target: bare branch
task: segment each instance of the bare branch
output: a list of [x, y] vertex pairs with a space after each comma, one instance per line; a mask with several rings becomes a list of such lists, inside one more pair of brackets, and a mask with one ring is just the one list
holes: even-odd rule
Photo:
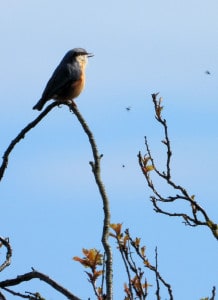
[[5, 287], [3, 288], [2, 289], [15, 296], [21, 297], [22, 298], [31, 299], [32, 300], [32, 297], [29, 296], [18, 292], [16, 292], [8, 288]]
[[212, 295], [210, 299], [208, 300], [215, 300], [216, 289], [215, 285], [212, 290]]
[[[156, 262], [155, 266], [152, 266], [146, 256], [145, 251], [146, 247], [140, 245], [140, 238], [133, 239], [130, 235], [129, 231], [130, 230], [126, 229], [123, 234], [122, 230], [122, 226], [121, 222], [116, 224], [110, 224], [113, 231], [110, 235], [111, 237], [115, 238], [125, 266], [128, 278], [129, 284], [129, 288], [125, 283], [125, 288], [124, 290], [127, 296], [126, 300], [127, 299], [135, 299], [146, 300], [148, 293], [148, 288], [150, 285], [147, 281], [144, 272], [141, 267], [136, 264], [135, 255], [141, 260], [143, 266], [149, 270], [155, 273], [156, 279], [156, 284], [157, 288], [156, 293], [157, 299], [160, 300], [160, 281], [167, 290], [170, 298], [168, 299], [173, 300], [173, 295], [171, 287], [163, 278], [160, 274], [158, 270], [157, 255], [157, 248], [156, 251]], [[131, 278], [131, 273], [133, 273], [134, 278]]]
[[[161, 299], [160, 294], [160, 288], [159, 279], [156, 272], [155, 271], [156, 279], [156, 284], [157, 288], [156, 293], [157, 299], [159, 300]], [[155, 269], [158, 270], [158, 255], [157, 248], [156, 246], [155, 253]]]
[[85, 120], [79, 111], [76, 105], [72, 103], [65, 103], [76, 116], [81, 125], [83, 129], [87, 135], [92, 149], [94, 161], [90, 162], [95, 179], [97, 185], [103, 202], [104, 218], [103, 230], [102, 237], [102, 242], [106, 256], [106, 288], [107, 300], [112, 300], [113, 296], [113, 288], [112, 281], [113, 277], [112, 260], [112, 251], [110, 245], [108, 241], [109, 234], [110, 218], [110, 211], [109, 200], [107, 196], [105, 188], [101, 178], [100, 161], [103, 155], [100, 155], [98, 151], [97, 145], [94, 138], [93, 134], [87, 124]]
[[38, 124], [48, 113], [51, 109], [58, 105], [58, 103], [56, 102], [52, 102], [51, 104], [47, 106], [45, 110], [33, 121], [26, 126], [26, 127], [22, 129], [20, 133], [13, 139], [8, 147], [5, 152], [2, 158], [3, 158], [2, 164], [0, 168], [0, 181], [1, 181], [8, 164], [9, 158], [9, 156], [11, 152], [17, 143], [19, 143], [21, 139], [25, 138], [25, 134]]
[[25, 137], [25, 134], [38, 124], [48, 113], [51, 109], [60, 104], [64, 104], [68, 106], [74, 113], [79, 121], [81, 125], [88, 137], [93, 153], [94, 161], [90, 163], [101, 197], [103, 201], [104, 217], [104, 223], [102, 237], [102, 242], [106, 255], [106, 277], [107, 297], [109, 300], [112, 299], [112, 293], [113, 295], [112, 286], [112, 279], [113, 275], [112, 268], [112, 252], [110, 246], [108, 242], [109, 231], [110, 217], [110, 212], [109, 201], [106, 194], [105, 188], [101, 179], [100, 168], [100, 161], [103, 155], [99, 155], [96, 143], [93, 135], [87, 124], [74, 103], [59, 103], [55, 101], [48, 105], [45, 109], [35, 120], [30, 123], [23, 129], [21, 131], [14, 140], [12, 140], [10, 144], [6, 150], [3, 156], [3, 160], [2, 164], [0, 168], [0, 181], [3, 176], [8, 164], [9, 156], [11, 152], [17, 143], [19, 143], [21, 139]]
[[52, 279], [46, 275], [42, 273], [35, 270], [31, 271], [33, 272], [26, 273], [22, 275], [17, 276], [16, 278], [5, 280], [0, 282], [0, 288], [4, 288], [6, 287], [18, 285], [25, 281], [29, 281], [33, 279], [39, 279], [45, 282], [49, 285], [53, 287], [54, 289], [58, 291], [67, 298], [71, 300], [80, 300], [79, 298], [74, 295], [66, 289]]
[[[148, 186], [153, 192], [154, 196], [151, 196], [151, 200], [153, 204], [154, 209], [157, 213], [161, 213], [170, 216], [178, 217], [182, 217], [185, 224], [193, 227], [201, 225], [206, 226], [210, 229], [215, 238], [218, 239], [218, 224], [214, 223], [209, 217], [206, 212], [197, 202], [194, 195], [190, 195], [182, 186], [176, 184], [171, 178], [171, 161], [172, 153], [170, 141], [168, 133], [168, 129], [166, 120], [162, 116], [162, 98], [157, 98], [159, 94], [152, 94], [152, 98], [154, 105], [155, 112], [155, 116], [156, 120], [160, 123], [164, 130], [164, 138], [162, 142], [166, 147], [167, 151], [166, 152], [167, 157], [166, 160], [166, 171], [161, 171], [157, 168], [153, 157], [151, 153], [147, 138], [145, 136], [145, 145], [147, 153], [143, 157], [139, 151], [138, 158], [138, 162], [142, 171], [144, 175]], [[153, 183], [151, 179], [150, 175], [153, 171], [161, 178], [171, 187], [176, 191], [176, 195], [167, 197], [162, 196]], [[177, 212], [173, 213], [167, 210], [160, 208], [159, 203], [177, 202], [181, 200], [187, 202], [190, 213]], [[151, 165], [148, 163], [151, 162]]]
[[9, 240], [8, 238], [4, 238], [0, 237], [0, 243], [4, 246], [5, 246], [7, 250], [6, 257], [5, 261], [0, 265], [0, 272], [8, 266], [10, 265], [11, 261], [12, 253], [12, 249], [10, 245]]
[[0, 292], [0, 300], [6, 300], [5, 296]]
[[[171, 285], [166, 282], [160, 274], [158, 270], [155, 266], [151, 265], [148, 261], [148, 263], [144, 263], [145, 267], [149, 269], [155, 273], [156, 279], [158, 278], [163, 285], [167, 288], [169, 296], [170, 296], [170, 300], [173, 300], [173, 295], [171, 287]], [[136, 245], [136, 244], [129, 234], [128, 230], [125, 231], [125, 232], [128, 236], [131, 243], [131, 244], [135, 250], [138, 256], [141, 258], [143, 262], [145, 262], [145, 258], [140, 251], [140, 249], [138, 245]], [[156, 267], [157, 265], [157, 251], [156, 253]]]
[[167, 168], [167, 173], [166, 177], [170, 179], [171, 177], [170, 165], [172, 153], [170, 143], [170, 141], [168, 137], [168, 129], [167, 124], [165, 119], [162, 119], [161, 112], [163, 108], [163, 106], [161, 106], [162, 102], [162, 98], [160, 97], [158, 101], [157, 100], [158, 93], [156, 94], [152, 94], [152, 99], [154, 104], [156, 115], [155, 117], [159, 123], [161, 123], [164, 128], [165, 140], [161, 142], [163, 142], [166, 145], [167, 149], [167, 160], [166, 164]]

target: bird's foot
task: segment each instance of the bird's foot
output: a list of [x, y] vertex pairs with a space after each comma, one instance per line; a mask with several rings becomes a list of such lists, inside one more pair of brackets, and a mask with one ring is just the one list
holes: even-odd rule
[[75, 100], [67, 100], [67, 104], [70, 106], [72, 106], [76, 107], [77, 106], [75, 102], [73, 101]]

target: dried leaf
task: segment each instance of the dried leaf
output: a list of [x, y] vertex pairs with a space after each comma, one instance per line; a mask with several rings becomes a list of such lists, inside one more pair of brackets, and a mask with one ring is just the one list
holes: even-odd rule
[[110, 224], [110, 227], [116, 232], [117, 236], [120, 236], [122, 227], [122, 223], [119, 223], [115, 224]]
[[141, 246], [140, 252], [141, 250], [141, 254], [144, 258], [145, 257], [145, 253], [146, 247], [144, 245], [142, 248]]

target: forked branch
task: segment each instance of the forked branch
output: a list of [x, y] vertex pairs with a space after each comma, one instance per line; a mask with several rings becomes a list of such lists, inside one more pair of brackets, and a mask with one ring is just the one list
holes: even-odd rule
[[[101, 178], [100, 167], [100, 162], [102, 157], [99, 153], [93, 134], [89, 128], [85, 120], [79, 111], [77, 107], [73, 102], [65, 103], [52, 102], [51, 104], [46, 107], [42, 113], [33, 121], [23, 128], [17, 136], [11, 142], [3, 155], [3, 159], [2, 164], [0, 167], [0, 181], [3, 177], [8, 164], [10, 154], [16, 145], [25, 137], [26, 133], [36, 126], [54, 107], [60, 104], [67, 105], [71, 111], [75, 114], [82, 127], [84, 131], [87, 135], [90, 143], [93, 155], [94, 160], [90, 162], [95, 179], [97, 185], [103, 202], [104, 219], [103, 223], [102, 242], [104, 249], [106, 257], [106, 288], [107, 300], [112, 300], [113, 296], [112, 283], [113, 276], [112, 267], [112, 251], [110, 245], [108, 241], [109, 234], [110, 216], [110, 212], [109, 201], [105, 189], [104, 185]], [[8, 258], [1, 267], [3, 269], [9, 262]], [[7, 247], [5, 243], [4, 246]], [[28, 275], [31, 276], [31, 274]]]
[[22, 275], [17, 276], [16, 278], [10, 279], [3, 281], [0, 282], [0, 288], [4, 289], [5, 288], [21, 284], [22, 282], [29, 281], [33, 279], [39, 279], [45, 282], [63, 295], [67, 297], [67, 299], [74, 300], [80, 300], [80, 299], [64, 288], [58, 283], [46, 275], [42, 273], [35, 270], [31, 271], [33, 272], [26, 273]]
[[[173, 217], [182, 217], [186, 225], [193, 226], [207, 226], [210, 230], [216, 239], [218, 239], [218, 224], [214, 223], [209, 217], [206, 212], [195, 199], [195, 196], [188, 193], [187, 190], [180, 185], [176, 184], [171, 178], [171, 160], [172, 154], [171, 145], [168, 133], [167, 121], [162, 117], [162, 112], [163, 108], [162, 103], [162, 97], [158, 98], [158, 94], [152, 94], [152, 98], [154, 105], [155, 112], [155, 116], [156, 120], [160, 123], [163, 128], [164, 132], [164, 138], [162, 141], [166, 148], [166, 171], [160, 171], [156, 165], [155, 160], [152, 155], [147, 138], [145, 136], [146, 155], [142, 155], [139, 151], [138, 157], [138, 161], [141, 169], [145, 177], [148, 187], [152, 190], [153, 194], [151, 197], [154, 209], [157, 213], [161, 213]], [[176, 194], [172, 196], [164, 197], [161, 193], [156, 187], [151, 178], [152, 170], [161, 178], [171, 187], [175, 190]], [[186, 202], [190, 211], [189, 213], [179, 212], [172, 212], [167, 209], [166, 203], [172, 202], [176, 203], [181, 200], [184, 202]], [[165, 203], [165, 209], [160, 207], [160, 203]]]

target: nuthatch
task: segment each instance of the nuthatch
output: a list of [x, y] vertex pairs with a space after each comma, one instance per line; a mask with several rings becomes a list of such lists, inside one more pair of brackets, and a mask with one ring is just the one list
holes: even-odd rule
[[85, 84], [85, 70], [87, 62], [87, 57], [92, 57], [93, 55], [89, 53], [83, 48], [74, 48], [66, 53], [62, 60], [55, 70], [48, 82], [44, 90], [41, 98], [33, 108], [40, 111], [43, 107], [45, 103], [49, 100], [53, 99], [61, 103], [69, 101], [73, 101], [73, 99], [79, 96], [83, 89]]

